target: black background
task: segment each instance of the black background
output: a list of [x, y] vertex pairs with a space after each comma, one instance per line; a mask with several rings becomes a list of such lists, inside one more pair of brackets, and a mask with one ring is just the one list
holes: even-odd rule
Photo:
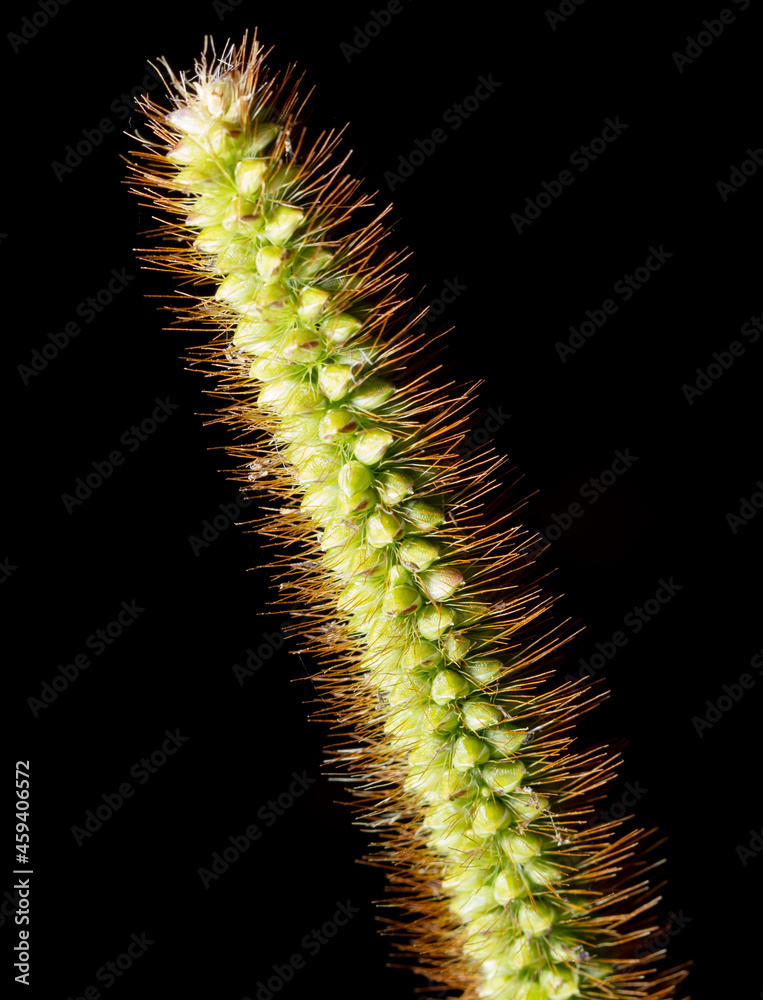
[[[6, 15], [2, 241], [7, 310], [4, 407], [6, 496], [2, 598], [6, 617], [2, 892], [12, 890], [13, 761], [31, 759], [32, 977], [34, 996], [72, 999], [93, 985], [107, 998], [193, 993], [240, 1000], [297, 951], [308, 959], [279, 996], [408, 997], [422, 981], [388, 966], [388, 943], [375, 932], [384, 875], [356, 862], [368, 845], [321, 768], [326, 727], [308, 722], [311, 663], [292, 638], [241, 686], [231, 668], [282, 626], [283, 616], [259, 617], [275, 595], [256, 536], [231, 525], [196, 556], [188, 541], [237, 497], [221, 427], [204, 425], [208, 383], [181, 360], [194, 335], [161, 330], [172, 277], [141, 271], [135, 253], [152, 221], [122, 182], [136, 118], [115, 109], [160, 55], [188, 70], [210, 32], [219, 44], [257, 25], [277, 68], [294, 60], [306, 71], [315, 130], [345, 125], [354, 165], [383, 205], [393, 199], [396, 245], [411, 247], [411, 290], [435, 300], [448, 280], [465, 288], [430, 330], [450, 326], [443, 358], [460, 380], [483, 380], [475, 428], [497, 426], [495, 444], [524, 478], [514, 493], [532, 496], [523, 513], [528, 528], [543, 532], [577, 500], [584, 514], [554, 540], [545, 559], [559, 617], [587, 626], [569, 650], [569, 671], [622, 629], [629, 641], [602, 671], [612, 696], [581, 729], [581, 744], [603, 737], [627, 741], [614, 803], [630, 784], [642, 790], [636, 820], [667, 835], [663, 910], [684, 915], [670, 959], [695, 962], [686, 992], [697, 998], [763, 996], [758, 950], [762, 858], [737, 855], [763, 823], [757, 739], [763, 682], [750, 663], [763, 644], [758, 618], [761, 516], [732, 528], [729, 521], [763, 476], [758, 439], [762, 345], [740, 335], [742, 324], [763, 314], [760, 262], [763, 169], [723, 199], [716, 185], [763, 143], [759, 98], [761, 19], [752, 3], [691, 63], [674, 60], [721, 6], [608, 5], [588, 0], [552, 27], [543, 4], [443, 6], [410, 2], [355, 53], [343, 48], [369, 20], [371, 7], [134, 3], [127, 7], [72, 0], [26, 41], [11, 40], [40, 8], [29, 1]], [[117, 615], [124, 600], [144, 609], [117, 640], [35, 718], [28, 702]], [[31, 358], [110, 280], [112, 267], [131, 276], [125, 289], [39, 372], [29, 373]], [[206, 890], [197, 872], [254, 822], [263, 836]], [[557, 345], [608, 297], [620, 304], [605, 325], [562, 363]], [[71, 830], [126, 780], [135, 794], [79, 847]], [[511, 217], [566, 168], [576, 179], [536, 220], [518, 230]], [[684, 390], [735, 339], [746, 344], [744, 355], [689, 404]], [[359, 912], [315, 957], [301, 940], [348, 900]], [[125, 462], [70, 513], [63, 498], [116, 448]], [[612, 291], [617, 281], [644, 264], [653, 246], [672, 255], [628, 303]], [[109, 988], [95, 974], [143, 932], [155, 943]], [[694, 721], [747, 671], [756, 685], [699, 736]], [[581, 498], [580, 487], [612, 466], [617, 449], [638, 459], [593, 505]], [[167, 397], [178, 408], [132, 453], [119, 439]], [[387, 177], [438, 126], [448, 139], [392, 191]], [[188, 739], [143, 786], [129, 770], [160, 747], [168, 729]], [[628, 128], [582, 173], [569, 160], [617, 117]], [[637, 634], [622, 622], [671, 578], [681, 589]], [[302, 772], [315, 781], [271, 827], [256, 816]], [[442, 117], [490, 75], [500, 86], [455, 130]], [[0, 976], [13, 990], [15, 929], [6, 905], [0, 930]], [[70, 170], [54, 166], [106, 120], [108, 133]]]

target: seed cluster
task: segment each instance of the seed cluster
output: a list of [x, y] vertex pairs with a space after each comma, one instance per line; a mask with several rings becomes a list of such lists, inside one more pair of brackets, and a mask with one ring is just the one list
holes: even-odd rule
[[397, 947], [429, 978], [486, 1000], [564, 1000], [576, 997], [672, 997], [684, 971], [656, 974], [633, 954], [633, 943], [655, 929], [640, 918], [655, 902], [645, 881], [626, 883], [642, 830], [612, 838], [617, 822], [591, 826], [592, 792], [610, 779], [616, 757], [601, 748], [578, 754], [568, 750], [570, 721], [599, 699], [580, 683], [548, 687], [549, 672], [536, 668], [562, 641], [533, 629], [551, 602], [527, 580], [526, 540], [493, 500], [495, 460], [490, 451], [466, 458], [457, 453], [465, 418], [456, 417], [470, 394], [453, 399], [434, 383], [429, 334], [416, 334], [394, 268], [400, 257], [383, 253], [384, 214], [353, 230], [349, 218], [370, 203], [334, 155], [339, 137], [329, 133], [307, 146], [295, 89], [265, 73], [261, 49], [244, 43], [210, 62], [201, 60], [191, 81], [171, 75], [173, 111], [143, 102], [158, 143], [145, 141], [132, 177], [170, 217], [163, 231], [185, 239], [186, 249], [156, 249], [148, 259], [199, 283], [215, 283], [215, 293], [195, 299], [188, 315], [218, 331], [206, 354], [233, 402], [220, 417], [256, 440], [230, 451], [244, 458], [244, 478], [274, 492], [283, 502], [266, 529], [292, 550], [274, 564], [304, 608], [301, 628], [331, 667], [319, 676], [354, 743], [334, 756], [354, 771], [362, 818], [380, 837], [407, 920], [389, 921], [391, 933], [404, 932], [411, 941]]

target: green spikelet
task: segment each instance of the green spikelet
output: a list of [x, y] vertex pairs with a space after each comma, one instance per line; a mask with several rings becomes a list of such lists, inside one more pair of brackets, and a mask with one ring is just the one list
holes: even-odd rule
[[552, 602], [528, 576], [531, 542], [510, 519], [493, 477], [501, 462], [489, 451], [459, 456], [471, 391], [452, 396], [435, 378], [430, 337], [410, 332], [420, 317], [401, 294], [400, 255], [385, 251], [385, 211], [361, 225], [354, 219], [371, 205], [337, 154], [339, 136], [330, 132], [308, 141], [291, 68], [281, 80], [266, 72], [261, 48], [246, 41], [219, 56], [203, 56], [190, 79], [169, 73], [171, 111], [146, 100], [142, 107], [155, 136], [137, 152], [130, 180], [164, 217], [163, 243], [144, 258], [202, 288], [178, 297], [179, 317], [213, 331], [200, 363], [220, 378], [217, 393], [228, 401], [214, 419], [229, 423], [244, 441], [229, 450], [243, 462], [239, 476], [280, 498], [261, 530], [287, 546], [272, 568], [290, 590], [308, 646], [327, 667], [316, 678], [341, 733], [331, 758], [355, 779], [360, 818], [382, 844], [376, 860], [388, 869], [402, 916], [386, 922], [405, 964], [468, 998], [511, 1000], [673, 998], [686, 970], [654, 971], [654, 957], [634, 958], [635, 944], [654, 930], [646, 913], [656, 902], [645, 878], [641, 830], [618, 835], [618, 822], [592, 823], [594, 793], [611, 778], [617, 759], [603, 748], [572, 752], [571, 721], [601, 699], [582, 684], [551, 684], [550, 657], [565, 639], [541, 623]]

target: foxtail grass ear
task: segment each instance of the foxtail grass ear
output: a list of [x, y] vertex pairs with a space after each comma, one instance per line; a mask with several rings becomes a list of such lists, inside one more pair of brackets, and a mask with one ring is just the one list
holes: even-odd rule
[[[165, 70], [170, 106], [143, 99], [140, 107], [153, 133], [134, 154], [129, 177], [134, 191], [165, 220], [155, 247], [142, 251], [149, 264], [177, 273], [186, 285], [177, 308], [212, 334], [198, 365], [221, 378], [214, 392], [231, 400], [218, 416], [239, 434], [230, 451], [242, 461], [237, 477], [280, 498], [262, 531], [289, 545], [289, 560], [276, 565], [278, 577], [308, 614], [298, 624], [324, 668], [314, 678], [337, 728], [348, 737], [330, 759], [354, 779], [361, 819], [382, 846], [371, 859], [388, 870], [401, 916], [385, 922], [404, 964], [471, 999], [528, 1000], [670, 998], [687, 975], [684, 968], [656, 972], [654, 952], [640, 958], [637, 942], [657, 929], [648, 917], [657, 901], [646, 880], [649, 831], [617, 832], [621, 821], [595, 822], [595, 802], [614, 773], [617, 758], [605, 748], [573, 751], [571, 723], [604, 697], [585, 682], [554, 683], [552, 667], [568, 635], [548, 622], [551, 603], [532, 576], [534, 540], [513, 523], [494, 476], [502, 464], [490, 448], [463, 450], [473, 392], [435, 382], [430, 339], [413, 330], [420, 317], [402, 291], [401, 255], [387, 250], [387, 210], [375, 214], [358, 181], [346, 173], [337, 132], [307, 137], [294, 71], [272, 74], [256, 36], [217, 55], [209, 44], [190, 75]], [[213, 279], [213, 292], [189, 298], [188, 291]]]

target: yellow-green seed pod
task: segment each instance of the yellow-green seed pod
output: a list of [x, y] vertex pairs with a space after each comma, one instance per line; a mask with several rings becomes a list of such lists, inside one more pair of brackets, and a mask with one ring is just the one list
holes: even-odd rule
[[502, 793], [512, 792], [521, 782], [526, 774], [526, 768], [521, 762], [511, 763], [500, 763], [490, 762], [481, 768], [481, 775], [489, 787], [495, 791]]
[[513, 810], [520, 820], [527, 821], [531, 821], [541, 815], [548, 810], [549, 802], [548, 798], [538, 795], [531, 791], [524, 793], [514, 793], [511, 799], [511, 805]]
[[403, 522], [392, 514], [383, 511], [379, 511], [370, 516], [366, 523], [366, 536], [370, 545], [380, 548], [391, 544], [403, 535], [405, 528]]
[[561, 868], [542, 859], [529, 862], [524, 866], [524, 871], [527, 877], [537, 884], [545, 886], [558, 882], [564, 878], [564, 872]]
[[362, 493], [369, 488], [373, 480], [373, 476], [368, 468], [360, 462], [348, 462], [341, 466], [338, 476], [338, 482], [341, 490], [350, 498]]
[[[467, 654], [473, 644], [467, 637], [461, 634], [451, 632], [446, 638], [444, 644], [444, 651], [446, 658], [452, 661], [457, 662], [461, 661]], [[471, 680], [476, 679], [472, 671], [467, 669]]]
[[438, 672], [433, 681], [432, 688], [432, 698], [438, 704], [445, 704], [469, 693], [470, 689], [469, 682], [461, 674], [449, 669], [445, 669]]
[[264, 231], [266, 238], [277, 244], [283, 244], [290, 238], [305, 219], [304, 213], [294, 207], [284, 206], [279, 206], [267, 220]]
[[400, 668], [406, 671], [431, 668], [439, 664], [443, 658], [437, 646], [430, 642], [415, 637], [404, 650], [400, 660]]
[[240, 308], [252, 302], [253, 298], [262, 286], [262, 279], [254, 274], [238, 272], [234, 272], [226, 277], [218, 287], [215, 293], [215, 299], [227, 302], [234, 308]]
[[451, 731], [459, 725], [459, 720], [457, 715], [449, 706], [433, 705], [426, 705], [422, 707], [420, 715], [420, 723], [427, 731]]
[[545, 996], [550, 1000], [568, 1000], [579, 995], [579, 973], [573, 969], [556, 967], [552, 970], [541, 970], [539, 986], [545, 991]]
[[258, 405], [274, 410], [283, 416], [296, 415], [320, 407], [322, 400], [321, 395], [316, 388], [309, 383], [298, 379], [287, 379], [283, 378], [274, 380], [265, 384], [258, 397]]
[[283, 248], [275, 246], [266, 246], [261, 248], [257, 251], [256, 258], [256, 268], [260, 276], [266, 281], [272, 281], [278, 276], [284, 264], [285, 256]]
[[527, 734], [525, 730], [517, 729], [503, 725], [483, 730], [482, 735], [483, 738], [490, 741], [498, 750], [506, 756], [513, 754], [523, 746], [527, 740]]
[[511, 813], [501, 801], [482, 801], [477, 804], [471, 818], [472, 826], [476, 835], [482, 837], [491, 836], [508, 825], [511, 820]]
[[293, 362], [310, 363], [316, 361], [322, 353], [322, 346], [320, 340], [314, 332], [297, 328], [286, 334], [281, 343], [281, 352], [285, 358]]
[[453, 595], [458, 588], [464, 583], [463, 575], [453, 567], [439, 567], [421, 573], [419, 578], [421, 586], [429, 600], [436, 602], [446, 600]]
[[438, 638], [455, 623], [455, 613], [445, 606], [426, 605], [417, 616], [417, 627], [420, 634], [427, 639], [434, 640]]
[[221, 274], [226, 274], [234, 270], [248, 268], [251, 263], [251, 250], [242, 244], [232, 244], [217, 256], [214, 265], [215, 270]]
[[263, 151], [274, 140], [281, 130], [279, 126], [259, 120], [254, 123], [254, 129], [249, 141], [247, 152], [248, 156]]
[[496, 908], [496, 903], [490, 887], [486, 886], [472, 893], [459, 893], [449, 902], [450, 909], [464, 921], [468, 921], [477, 915], [488, 913]]
[[340, 469], [341, 459], [335, 450], [328, 447], [316, 451], [296, 467], [296, 476], [298, 481], [304, 484], [321, 481]]
[[464, 670], [468, 674], [475, 684], [481, 687], [485, 687], [493, 683], [500, 675], [503, 668], [503, 664], [500, 660], [492, 659], [469, 659], [464, 666]]
[[329, 342], [336, 345], [344, 344], [361, 326], [361, 322], [349, 313], [341, 313], [331, 317], [322, 325], [322, 331]]
[[335, 515], [338, 486], [331, 480], [335, 477], [329, 477], [328, 481], [309, 485], [305, 489], [301, 503], [302, 508], [317, 514], [325, 514], [327, 524]]
[[230, 203], [222, 220], [222, 225], [232, 236], [238, 233], [246, 237], [259, 232], [263, 224], [263, 218], [255, 212], [255, 203], [241, 197], [236, 197]]
[[429, 683], [412, 674], [398, 677], [390, 689], [388, 696], [389, 701], [392, 706], [403, 706], [413, 702], [422, 703], [428, 696]]
[[307, 287], [302, 290], [299, 296], [299, 304], [297, 312], [301, 320], [306, 323], [311, 323], [316, 321], [320, 316], [330, 296], [328, 292], [319, 288]]
[[260, 320], [245, 318], [240, 321], [233, 335], [233, 343], [236, 348], [245, 352], [259, 355], [272, 349], [276, 336], [272, 323]]
[[411, 477], [399, 471], [385, 470], [377, 476], [377, 489], [383, 502], [389, 506], [394, 506], [411, 494], [414, 490], [414, 484]]
[[373, 466], [381, 460], [394, 440], [392, 434], [377, 428], [372, 428], [359, 433], [354, 450], [355, 457], [366, 465]]
[[324, 395], [333, 402], [344, 398], [352, 388], [353, 378], [350, 367], [345, 365], [330, 364], [322, 367], [319, 373], [318, 384]]
[[349, 573], [353, 576], [375, 577], [380, 576], [384, 573], [386, 566], [384, 557], [379, 553], [370, 549], [359, 549], [352, 553], [349, 562]]
[[409, 538], [401, 545], [399, 551], [399, 556], [403, 565], [414, 570], [426, 570], [439, 556], [440, 550], [436, 543], [417, 538]]
[[496, 876], [493, 885], [493, 891], [496, 902], [504, 906], [511, 902], [519, 896], [525, 891], [525, 885], [518, 873], [510, 868], [507, 868]]
[[327, 251], [323, 250], [319, 250], [315, 252], [305, 251], [309, 254], [306, 257], [300, 254], [300, 259], [293, 272], [296, 277], [302, 281], [327, 273], [334, 259], [333, 255]]
[[521, 930], [528, 936], [545, 935], [553, 926], [556, 914], [553, 908], [541, 902], [531, 903], [523, 902], [518, 905], [517, 916], [517, 921]]
[[[468, 772], [460, 771], [451, 768], [444, 770], [440, 781], [439, 792], [442, 797], [447, 799], [459, 797], [468, 790], [471, 784], [472, 780], [471, 776]], [[456, 713], [452, 713], [455, 720], [458, 721]]]
[[488, 960], [496, 954], [500, 954], [505, 944], [502, 931], [506, 924], [505, 916], [498, 911], [493, 911], [489, 913], [478, 915], [469, 923], [468, 930], [469, 936], [464, 945], [464, 951], [478, 961]]
[[421, 533], [427, 533], [444, 523], [445, 518], [439, 509], [430, 504], [420, 501], [414, 501], [404, 505], [403, 510], [404, 514], [415, 526], [415, 530]]
[[[437, 756], [441, 754], [448, 741], [446, 737], [435, 734], [430, 734], [420, 739], [416, 746], [411, 752], [409, 756], [409, 764], [428, 764]], [[443, 804], [440, 809], [446, 811], [451, 808], [446, 804]]]
[[395, 392], [395, 385], [383, 379], [372, 377], [366, 380], [352, 395], [352, 405], [367, 410], [375, 410], [385, 403]]
[[477, 731], [498, 724], [503, 718], [503, 714], [499, 707], [489, 702], [475, 700], [465, 703], [462, 707], [464, 724], [470, 729]]
[[294, 370], [291, 364], [276, 354], [270, 353], [260, 355], [251, 365], [249, 371], [250, 376], [261, 381], [269, 381], [277, 378], [286, 372]]
[[452, 767], [458, 770], [466, 770], [486, 762], [490, 757], [490, 748], [476, 736], [466, 735], [458, 738], [454, 746], [452, 756]]
[[314, 442], [323, 415], [320, 409], [284, 416], [275, 432], [277, 440], [294, 443], [299, 442]]
[[176, 129], [189, 135], [202, 136], [210, 125], [210, 118], [201, 109], [185, 106], [166, 114], [166, 121]]
[[174, 164], [185, 165], [202, 162], [208, 155], [205, 149], [197, 142], [191, 138], [186, 138], [176, 143], [166, 154], [167, 159]]
[[343, 516], [352, 517], [365, 513], [373, 509], [377, 503], [377, 495], [373, 489], [367, 489], [360, 492], [350, 495], [343, 491], [340, 491], [336, 499], [337, 506], [339, 511]]
[[406, 615], [414, 613], [419, 607], [422, 600], [420, 592], [412, 586], [404, 585], [399, 585], [394, 587], [385, 594], [383, 605], [384, 612], [389, 615]]
[[500, 841], [502, 849], [514, 864], [521, 864], [538, 855], [542, 851], [543, 841], [539, 836], [531, 833], [520, 834], [508, 829], [502, 833]]
[[343, 409], [332, 409], [327, 411], [321, 419], [318, 430], [321, 440], [327, 443], [332, 443], [338, 436], [354, 432], [358, 427], [357, 421], [353, 414]]
[[193, 246], [201, 252], [213, 255], [218, 254], [225, 250], [229, 245], [233, 236], [221, 225], [211, 225], [202, 229], [198, 236], [193, 242]]
[[338, 546], [347, 546], [350, 542], [359, 538], [358, 527], [352, 522], [340, 518], [329, 523], [322, 534], [321, 543], [321, 548], [325, 551]]
[[269, 161], [266, 159], [247, 158], [237, 161], [235, 169], [235, 180], [237, 189], [244, 198], [252, 200], [256, 199], [263, 185]]

